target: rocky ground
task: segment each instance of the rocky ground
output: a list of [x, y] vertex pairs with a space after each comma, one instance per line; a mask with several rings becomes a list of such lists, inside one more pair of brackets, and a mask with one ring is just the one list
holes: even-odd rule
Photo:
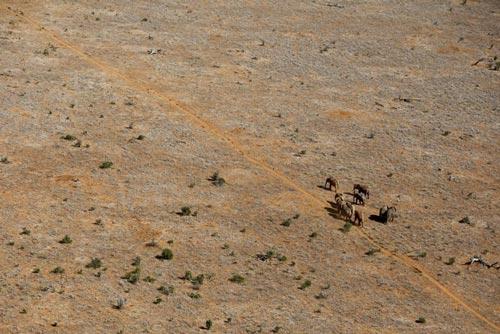
[[[500, 261], [498, 236], [500, 217], [499, 187], [500, 3], [494, 0], [400, 1], [206, 1], [112, 0], [107, 1], [21, 0], [0, 3], [0, 333], [499, 333], [499, 266], [464, 265], [474, 255], [490, 264]], [[354, 182], [368, 185], [372, 193], [364, 211], [365, 228], [346, 227], [329, 203], [334, 195], [320, 187], [329, 174], [339, 179], [341, 192], [351, 193]], [[387, 226], [367, 218], [385, 204], [397, 206], [398, 218]]]

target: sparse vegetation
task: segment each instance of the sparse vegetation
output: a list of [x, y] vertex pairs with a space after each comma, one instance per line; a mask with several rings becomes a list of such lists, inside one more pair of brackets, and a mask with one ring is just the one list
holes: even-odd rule
[[218, 186], [222, 186], [226, 183], [224, 178], [220, 177], [218, 172], [215, 172], [208, 180], [212, 182], [213, 185]]
[[127, 281], [132, 284], [136, 284], [139, 281], [140, 277], [140, 268], [138, 267], [137, 266], [134, 270], [129, 272], [120, 278], [127, 280]]
[[99, 165], [100, 170], [101, 169], [107, 169], [112, 167], [113, 165], [114, 164], [110, 161], [105, 161], [103, 162]]
[[172, 286], [160, 286], [157, 290], [161, 292], [162, 294], [166, 295], [170, 295], [174, 293], [174, 287]]
[[68, 134], [67, 134], [63, 136], [62, 135], [61, 139], [69, 141], [73, 141], [77, 139], [75, 136]]
[[173, 252], [168, 248], [166, 248], [162, 250], [161, 254], [156, 256], [157, 259], [164, 260], [172, 260], [173, 256]]
[[235, 283], [240, 284], [244, 283], [245, 279], [244, 277], [238, 274], [233, 274], [233, 275], [230, 279], [229, 277], [229, 281]]
[[118, 310], [123, 309], [126, 303], [126, 299], [119, 297], [113, 305], [113, 308]]
[[305, 280], [299, 287], [300, 290], [305, 290], [305, 289], [310, 287], [312, 284], [313, 283], [309, 280]]
[[181, 208], [180, 212], [176, 213], [180, 216], [187, 216], [192, 215], [192, 212], [190, 207], [189, 206], [185, 206]]
[[207, 320], [205, 323], [205, 325], [203, 329], [208, 330], [210, 330], [212, 326], [212, 322], [211, 320]]
[[67, 235], [66, 235], [58, 242], [61, 244], [68, 244], [72, 242], [72, 239]]
[[22, 231], [19, 233], [22, 235], [30, 235], [31, 233], [32, 232], [28, 229], [24, 227], [23, 227]]
[[198, 293], [192, 292], [188, 294], [189, 297], [193, 299], [200, 299], [201, 297], [202, 296]]
[[453, 265], [455, 262], [455, 257], [451, 257], [444, 263], [447, 265]]
[[426, 319], [424, 317], [420, 317], [414, 322], [422, 324], [426, 323]]
[[55, 268], [51, 270], [51, 273], [57, 274], [61, 274], [64, 273], [65, 270], [62, 267], [58, 266], [56, 267]]
[[380, 249], [378, 249], [370, 248], [366, 253], [365, 251], [365, 255], [370, 256], [374, 255], [375, 253], [380, 252]]
[[348, 222], [346, 222], [343, 226], [343, 227], [339, 229], [340, 231], [344, 233], [348, 233], [351, 229], [352, 227], [352, 223]]
[[101, 267], [102, 265], [102, 261], [98, 258], [92, 258], [90, 262], [84, 267], [88, 268], [97, 269]]

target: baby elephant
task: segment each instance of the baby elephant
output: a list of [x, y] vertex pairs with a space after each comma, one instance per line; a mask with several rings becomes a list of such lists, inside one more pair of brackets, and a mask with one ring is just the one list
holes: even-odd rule
[[356, 211], [354, 211], [353, 216], [354, 217], [353, 224], [358, 225], [358, 226], [363, 227], [364, 225], [364, 217], [363, 212], [362, 212], [358, 210]]
[[363, 195], [360, 193], [354, 193], [353, 196], [353, 200], [355, 204], [365, 205], [365, 201]]
[[367, 186], [359, 184], [354, 184], [353, 189], [353, 193], [355, 194], [357, 193], [362, 195], [365, 196], [366, 199], [369, 199], [370, 194]]
[[332, 177], [328, 177], [325, 182], [324, 188], [331, 191], [333, 186], [334, 191], [337, 192], [338, 187], [339, 189], [339, 184], [337, 180], [336, 179]]
[[395, 207], [389, 207], [385, 206], [381, 208], [379, 212], [379, 216], [381, 219], [383, 223], [385, 223], [392, 222], [396, 216], [396, 213], [397, 211]]

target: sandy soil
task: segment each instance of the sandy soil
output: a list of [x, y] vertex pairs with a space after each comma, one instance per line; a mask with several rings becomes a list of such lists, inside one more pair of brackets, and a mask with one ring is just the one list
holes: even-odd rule
[[[500, 333], [499, 274], [497, 267], [463, 264], [476, 254], [490, 264], [500, 260], [499, 240], [500, 204], [498, 192], [500, 181], [500, 76], [500, 2], [491, 0], [403, 1], [208, 1], [110, 0], [106, 1], [8, 0], [0, 4], [0, 158], [0, 333]], [[368, 185], [372, 193], [364, 211], [365, 228], [352, 227], [347, 234], [330, 203], [334, 195], [320, 187], [329, 174], [339, 179], [341, 192], [351, 193], [354, 182]], [[387, 226], [367, 218], [384, 205], [396, 205], [399, 217]], [[218, 187], [209, 179], [216, 171], [226, 182]], [[171, 260], [157, 258], [166, 247], [174, 253]], [[458, 223], [468, 215], [472, 224]]]

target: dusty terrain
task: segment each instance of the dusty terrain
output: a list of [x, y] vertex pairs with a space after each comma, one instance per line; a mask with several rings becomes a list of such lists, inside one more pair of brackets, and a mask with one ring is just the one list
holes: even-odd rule
[[[7, 0], [0, 3], [0, 253], [0, 333], [498, 333], [500, 324], [499, 270], [478, 264], [464, 265], [472, 255], [480, 256], [488, 263], [499, 261], [500, 108], [500, 63], [492, 57], [500, 56], [500, 2], [494, 0], [396, 1], [209, 1], [109, 0], [105, 1]], [[337, 218], [330, 206], [333, 194], [319, 187], [330, 174], [339, 179], [342, 192], [351, 192], [353, 183], [368, 184], [372, 196], [364, 210], [366, 227], [340, 231], [345, 222]], [[366, 218], [384, 204], [397, 206], [399, 217], [387, 226]], [[172, 251], [172, 259], [156, 258], [166, 247]], [[208, 180], [216, 171], [225, 181], [224, 185]], [[471, 224], [458, 223], [468, 215]]]

